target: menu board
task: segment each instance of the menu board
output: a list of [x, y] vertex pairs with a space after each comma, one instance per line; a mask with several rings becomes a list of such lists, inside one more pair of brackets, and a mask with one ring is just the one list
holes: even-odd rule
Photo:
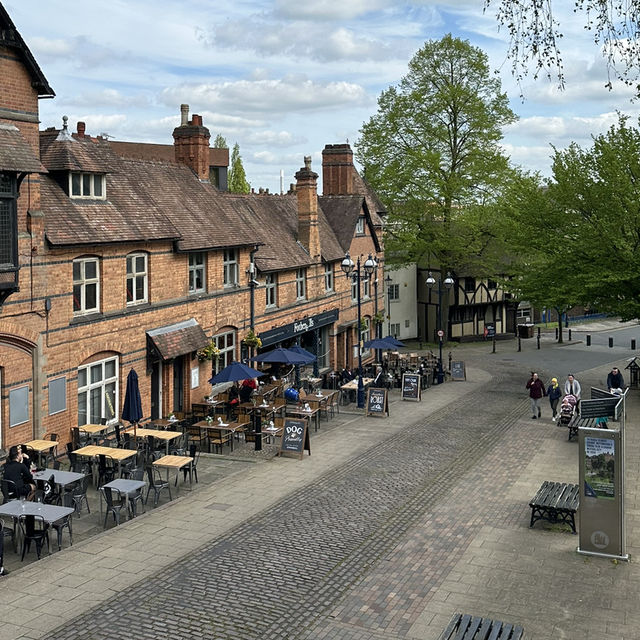
[[366, 415], [376, 415], [385, 417], [389, 415], [387, 388], [372, 388], [367, 389], [367, 396], [365, 410]]
[[404, 373], [402, 379], [402, 393], [401, 395], [403, 400], [421, 401], [421, 374]]
[[311, 456], [309, 434], [307, 428], [307, 420], [288, 419], [285, 420], [279, 455], [288, 454], [298, 455], [301, 460], [303, 456], [304, 450], [307, 450]]
[[462, 381], [466, 380], [465, 364], [464, 361], [451, 361], [451, 376], [453, 380]]

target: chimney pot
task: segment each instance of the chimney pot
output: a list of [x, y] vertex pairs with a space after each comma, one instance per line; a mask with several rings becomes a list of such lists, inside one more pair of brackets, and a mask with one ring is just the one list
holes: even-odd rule
[[85, 122], [79, 121], [77, 123], [77, 134], [79, 138], [83, 138], [85, 137], [85, 133], [86, 127]]
[[197, 114], [193, 114], [191, 122], [192, 126], [202, 126], [202, 116]]
[[188, 104], [181, 104], [180, 108], [181, 116], [181, 125], [179, 126], [187, 126], [188, 122], [189, 106]]

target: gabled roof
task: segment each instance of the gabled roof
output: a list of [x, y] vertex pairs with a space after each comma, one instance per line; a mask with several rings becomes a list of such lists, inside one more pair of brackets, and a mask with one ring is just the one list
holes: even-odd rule
[[16, 50], [32, 78], [32, 85], [37, 91], [39, 97], [54, 97], [55, 93], [50, 86], [43, 73], [4, 7], [0, 2], [0, 46], [4, 46]]
[[354, 236], [358, 219], [364, 212], [372, 237], [376, 251], [380, 251], [380, 246], [374, 226], [375, 226], [365, 197], [361, 195], [333, 195], [319, 197], [319, 203], [339, 242], [343, 256], [349, 249]]
[[23, 173], [46, 173], [46, 170], [36, 156], [32, 147], [24, 138], [18, 128], [13, 125], [0, 123], [0, 170]]
[[88, 137], [80, 139], [75, 139], [63, 129], [54, 139], [48, 132], [40, 137], [41, 145], [41, 160], [50, 171], [82, 171], [96, 173], [107, 173], [110, 169], [112, 152], [107, 141]]

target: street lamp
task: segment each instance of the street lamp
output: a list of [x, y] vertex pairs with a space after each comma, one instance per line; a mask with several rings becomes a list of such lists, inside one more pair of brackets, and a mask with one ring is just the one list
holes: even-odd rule
[[369, 278], [377, 266], [370, 253], [363, 265], [364, 275], [361, 270], [360, 257], [358, 257], [355, 266], [348, 252], [341, 263], [341, 267], [347, 278], [353, 277], [357, 287], [357, 320], [358, 342], [358, 379], [357, 402], [358, 408], [364, 408], [364, 392], [362, 362], [361, 353], [362, 349], [361, 330], [361, 293], [360, 282], [363, 277]]
[[[387, 304], [388, 336], [391, 336], [391, 319], [390, 315], [391, 305], [391, 292], [390, 287], [393, 281], [389, 274], [386, 276], [385, 281], [387, 292]], [[399, 337], [398, 335], [394, 337]]]
[[[438, 384], [442, 384], [444, 381], [444, 376], [442, 358], [442, 347], [444, 332], [442, 328], [442, 295], [443, 291], [442, 286], [443, 283], [441, 277], [437, 280], [438, 288], [438, 328], [439, 350], [438, 373], [437, 378]], [[454, 283], [453, 279], [448, 271], [444, 282], [445, 290], [450, 290]], [[425, 284], [431, 289], [437, 283], [430, 270]]]

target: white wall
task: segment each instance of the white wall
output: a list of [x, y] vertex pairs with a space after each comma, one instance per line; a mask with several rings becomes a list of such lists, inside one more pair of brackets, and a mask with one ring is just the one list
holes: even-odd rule
[[[383, 329], [383, 337], [389, 334], [389, 324], [400, 323], [399, 339], [414, 339], [418, 336], [417, 313], [417, 284], [416, 279], [417, 269], [416, 264], [398, 269], [385, 271], [385, 315], [391, 317], [385, 317], [385, 323]], [[393, 300], [389, 304], [387, 284], [397, 284], [399, 291], [399, 300]], [[391, 277], [391, 282], [387, 282], [387, 277]]]

